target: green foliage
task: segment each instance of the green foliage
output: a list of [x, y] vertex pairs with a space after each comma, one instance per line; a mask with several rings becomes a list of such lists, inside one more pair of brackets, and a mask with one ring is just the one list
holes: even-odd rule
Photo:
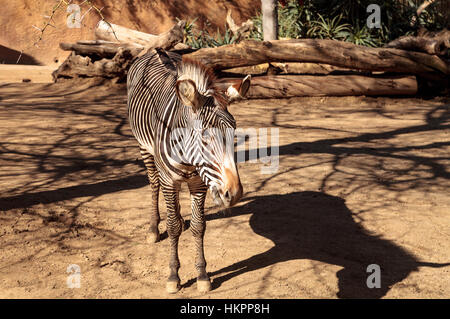
[[415, 15], [418, 8], [423, 1], [411, 0], [405, 0], [401, 2], [387, 1], [381, 5], [382, 17], [381, 16], [382, 26], [382, 31], [380, 32], [383, 42], [387, 42], [403, 35], [412, 35], [416, 34], [419, 28], [424, 28], [430, 31], [437, 31], [449, 26], [449, 13], [444, 9], [444, 4], [446, 0], [437, 0], [425, 9], [418, 18], [416, 23], [412, 27], [411, 21]]
[[[285, 7], [278, 5], [279, 38], [314, 38], [344, 40], [360, 45], [375, 47], [381, 46], [390, 41], [403, 35], [415, 34], [420, 26], [432, 31], [439, 30], [449, 26], [449, 14], [440, 9], [439, 2], [447, 0], [438, 0], [426, 8], [417, 20], [416, 25], [411, 26], [411, 20], [420, 4], [424, 1], [413, 0], [306, 0], [302, 1], [290, 0]], [[366, 21], [369, 14], [366, 10], [368, 5], [373, 3], [378, 4], [381, 9], [381, 28], [369, 29], [366, 25]], [[252, 18], [255, 29], [250, 35], [251, 38], [262, 40], [262, 18], [260, 13]]]
[[[303, 38], [307, 36], [307, 32], [317, 15], [315, 8], [312, 1], [305, 1], [302, 5], [297, 1], [290, 0], [285, 7], [278, 5], [278, 12], [279, 38]], [[250, 35], [250, 38], [261, 40], [263, 39], [262, 26], [262, 15], [259, 14], [252, 18], [254, 29]]]
[[236, 43], [237, 38], [236, 36], [232, 34], [231, 30], [229, 30], [225, 25], [225, 32], [222, 37], [222, 35], [219, 30], [218, 28], [215, 37], [210, 37], [210, 42], [212, 47], [216, 47], [224, 45]]
[[304, 33], [304, 20], [303, 16], [307, 13], [306, 7], [300, 6], [298, 2], [291, 1], [284, 8], [280, 6], [278, 10], [279, 36], [283, 38], [297, 38]]
[[361, 28], [357, 25], [358, 26], [353, 27], [346, 40], [355, 44], [360, 45], [372, 47], [377, 47], [375, 46], [381, 45], [378, 38], [373, 36], [367, 26], [365, 26]]
[[249, 37], [249, 38], [257, 40], [263, 40], [262, 25], [262, 13], [259, 13], [251, 19], [253, 23], [253, 30], [251, 30]]
[[[237, 42], [237, 39], [225, 25], [225, 32], [222, 36], [218, 28], [215, 35], [211, 35], [208, 30], [208, 28], [201, 30], [197, 29], [196, 24], [197, 18], [186, 22], [183, 32], [183, 43], [184, 43], [195, 49], [203, 48], [208, 47], [216, 47], [228, 44], [232, 44]], [[207, 27], [210, 25], [206, 22]], [[177, 18], [178, 22], [180, 20]]]
[[[196, 20], [198, 19], [196, 17], [195, 19], [186, 21], [183, 32], [183, 43], [185, 43], [191, 41], [192, 41], [193, 34]], [[179, 18], [176, 18], [177, 22], [181, 22]]]
[[[426, 8], [418, 18], [415, 24], [411, 26], [411, 21], [423, 0], [290, 0], [284, 7], [279, 4], [278, 9], [279, 38], [308, 38], [331, 39], [347, 41], [360, 45], [373, 47], [381, 46], [390, 41], [404, 35], [415, 35], [419, 28], [423, 27], [431, 31], [441, 30], [445, 27], [449, 28], [449, 15], [441, 3], [449, 0], [437, 0]], [[194, 48], [213, 47], [238, 42], [226, 26], [224, 35], [218, 30], [213, 36], [208, 31], [208, 23], [204, 30], [198, 30], [195, 25], [196, 18], [185, 25], [185, 42]], [[381, 9], [381, 28], [368, 28], [366, 22], [369, 15], [366, 10], [369, 4], [378, 4]], [[263, 40], [262, 23], [262, 16], [260, 12], [252, 18], [253, 28], [248, 37], [252, 39]]]
[[342, 15], [336, 16], [332, 19], [328, 18], [324, 18], [322, 15], [318, 14], [319, 19], [312, 21], [311, 26], [307, 32], [307, 36], [312, 38], [329, 39], [342, 40], [346, 40], [350, 36], [351, 32], [351, 25], [341, 22], [342, 19]]

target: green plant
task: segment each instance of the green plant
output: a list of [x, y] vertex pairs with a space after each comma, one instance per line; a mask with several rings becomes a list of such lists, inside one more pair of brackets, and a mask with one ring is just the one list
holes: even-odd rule
[[253, 28], [250, 33], [249, 38], [257, 40], [263, 40], [262, 23], [262, 14], [260, 13], [253, 17], [252, 16]]
[[225, 25], [225, 32], [223, 36], [221, 34], [218, 28], [215, 37], [210, 37], [210, 44], [212, 47], [216, 47], [224, 45], [236, 43], [237, 41], [237, 36], [232, 34], [232, 32]]
[[[278, 33], [280, 38], [314, 38], [342, 40], [365, 46], [375, 47], [383, 45], [403, 35], [415, 35], [419, 28], [423, 27], [431, 31], [440, 30], [449, 26], [449, 15], [444, 11], [442, 3], [447, 0], [437, 0], [423, 11], [417, 19], [416, 23], [411, 23], [422, 0], [301, 0], [290, 0], [284, 6], [278, 5], [278, 22], [279, 28]], [[224, 33], [217, 31], [215, 35], [210, 35], [208, 25], [202, 30], [198, 30], [195, 25], [196, 18], [185, 25], [185, 42], [194, 48], [213, 47], [233, 43], [238, 41], [226, 27]], [[366, 26], [367, 12], [367, 6], [373, 3], [378, 4], [381, 9], [381, 28], [370, 29]], [[248, 38], [259, 40], [263, 40], [262, 16], [260, 12], [252, 18], [253, 26]]]
[[[186, 43], [192, 41], [193, 36], [194, 38], [194, 34], [193, 32], [195, 27], [195, 23], [198, 18], [196, 18], [192, 20], [187, 20], [184, 26], [183, 33], [183, 43]], [[181, 22], [179, 18], [176, 18], [177, 22]]]
[[[279, 25], [278, 33], [280, 38], [301, 38], [306, 37], [306, 33], [311, 21], [315, 19], [317, 15], [312, 1], [310, 0], [303, 1], [303, 4], [296, 0], [291, 0], [287, 2], [286, 7], [278, 6], [278, 27]], [[254, 28], [251, 32], [249, 37], [258, 40], [263, 40], [262, 23], [262, 14], [258, 14], [252, 18]]]
[[289, 1], [285, 7], [279, 6], [278, 11], [279, 36], [286, 38], [299, 38], [302, 33], [303, 23], [302, 19], [303, 7], [296, 1]]
[[[228, 44], [236, 43], [237, 38], [225, 25], [225, 32], [222, 36], [218, 28], [215, 35], [211, 35], [207, 29], [211, 26], [207, 20], [205, 23], [205, 30], [199, 30], [196, 26], [196, 22], [198, 18], [195, 19], [187, 21], [183, 30], [183, 43], [184, 43], [195, 49], [210, 47], [216, 47]], [[177, 22], [181, 20], [177, 18]]]
[[341, 23], [342, 15], [337, 16], [332, 19], [328, 18], [324, 18], [321, 14], [318, 14], [319, 19], [311, 22], [311, 28], [308, 29], [307, 34], [310, 37], [325, 39], [346, 40], [350, 36], [351, 32], [351, 25], [346, 23]]
[[372, 47], [376, 47], [379, 43], [378, 39], [373, 36], [367, 26], [365, 26], [361, 28], [357, 25], [356, 27], [352, 28], [351, 33], [350, 31], [346, 40], [355, 44], [360, 45]]

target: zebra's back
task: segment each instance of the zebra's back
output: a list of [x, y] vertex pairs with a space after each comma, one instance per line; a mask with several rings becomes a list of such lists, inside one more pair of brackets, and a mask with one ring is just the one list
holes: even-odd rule
[[130, 68], [127, 81], [128, 99], [127, 103], [130, 125], [134, 135], [140, 144], [147, 148], [152, 149], [154, 144], [155, 135], [158, 131], [158, 127], [162, 125], [170, 125], [170, 120], [178, 101], [176, 95], [175, 86], [177, 78], [177, 65], [181, 60], [181, 55], [171, 52], [160, 52], [153, 50], [137, 59]]

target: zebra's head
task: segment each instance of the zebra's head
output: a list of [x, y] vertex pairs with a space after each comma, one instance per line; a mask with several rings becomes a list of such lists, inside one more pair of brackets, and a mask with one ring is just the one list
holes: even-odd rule
[[234, 156], [234, 135], [236, 127], [236, 123], [234, 118], [227, 109], [229, 104], [233, 99], [245, 96], [250, 84], [250, 75], [224, 90], [217, 85], [214, 75], [210, 70], [197, 62], [183, 60], [178, 70], [178, 76], [176, 84], [176, 90], [178, 98], [184, 106], [185, 113], [183, 115], [188, 134], [186, 134], [184, 142], [183, 159], [190, 165], [194, 165], [203, 181], [209, 188], [215, 202], [229, 207], [237, 203], [242, 196], [243, 190]]

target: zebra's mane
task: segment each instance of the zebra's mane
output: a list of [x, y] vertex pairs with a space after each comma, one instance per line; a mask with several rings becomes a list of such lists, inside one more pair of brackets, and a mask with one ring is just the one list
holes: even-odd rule
[[226, 99], [223, 93], [215, 84], [217, 78], [212, 70], [203, 64], [195, 60], [184, 57], [182, 59], [182, 63], [179, 64], [178, 71], [178, 80], [184, 79], [188, 79], [192, 80], [195, 84], [199, 93], [205, 96], [212, 96], [220, 107], [226, 108]]
[[216, 78], [212, 70], [199, 62], [195, 60], [183, 57], [182, 63], [180, 65], [178, 71], [178, 79], [188, 79], [192, 80], [195, 84], [199, 93], [203, 95], [209, 95], [213, 93], [213, 92], [209, 90], [214, 90], [213, 84]]

